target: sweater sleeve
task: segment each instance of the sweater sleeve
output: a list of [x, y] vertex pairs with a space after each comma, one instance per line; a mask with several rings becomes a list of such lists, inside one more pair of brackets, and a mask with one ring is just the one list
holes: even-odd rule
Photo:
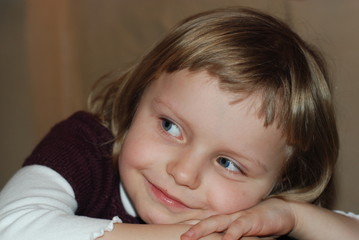
[[[33, 165], [22, 168], [18, 171], [7, 184], [0, 193], [0, 239], [5, 240], [21, 239], [26, 240], [58, 240], [76, 240], [83, 239], [85, 240], [94, 239], [105, 232], [114, 221], [74, 215], [77, 205], [73, 190], [67, 181], [55, 171], [47, 167], [38, 165]], [[118, 218], [115, 222], [119, 222]]]

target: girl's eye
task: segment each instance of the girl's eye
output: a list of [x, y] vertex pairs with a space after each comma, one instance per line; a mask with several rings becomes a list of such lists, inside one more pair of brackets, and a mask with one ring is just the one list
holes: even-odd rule
[[162, 119], [162, 128], [171, 135], [177, 138], [181, 138], [181, 132], [179, 127], [171, 121], [167, 119]]
[[223, 157], [218, 157], [220, 158], [216, 158], [218, 159], [216, 160], [218, 164], [227, 170], [233, 172], [242, 172], [240, 168], [231, 160], [227, 158]]

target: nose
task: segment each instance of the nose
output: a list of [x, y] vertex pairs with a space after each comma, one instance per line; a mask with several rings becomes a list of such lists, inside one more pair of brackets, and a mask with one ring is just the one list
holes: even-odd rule
[[193, 190], [199, 187], [201, 183], [202, 174], [204, 169], [205, 160], [204, 157], [196, 156], [193, 154], [183, 154], [176, 159], [169, 162], [167, 166], [167, 171], [169, 175], [173, 177], [173, 178], [177, 185], [185, 186]]

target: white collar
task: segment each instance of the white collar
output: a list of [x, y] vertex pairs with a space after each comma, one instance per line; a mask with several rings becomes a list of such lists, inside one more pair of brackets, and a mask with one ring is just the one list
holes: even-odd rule
[[136, 217], [137, 215], [135, 210], [130, 200], [129, 199], [127, 194], [123, 187], [123, 186], [120, 182], [120, 187], [119, 185], [120, 191], [120, 195], [122, 203], [126, 212], [133, 217]]

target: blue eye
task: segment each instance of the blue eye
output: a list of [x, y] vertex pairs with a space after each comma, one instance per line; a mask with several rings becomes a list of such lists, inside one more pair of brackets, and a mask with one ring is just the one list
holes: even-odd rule
[[218, 157], [220, 158], [216, 158], [218, 159], [216, 160], [218, 164], [227, 170], [231, 171], [232, 172], [241, 172], [241, 169], [231, 160], [227, 158], [223, 157]]
[[171, 121], [167, 119], [162, 119], [162, 128], [171, 135], [177, 138], [180, 138], [181, 136], [181, 132], [179, 127]]

